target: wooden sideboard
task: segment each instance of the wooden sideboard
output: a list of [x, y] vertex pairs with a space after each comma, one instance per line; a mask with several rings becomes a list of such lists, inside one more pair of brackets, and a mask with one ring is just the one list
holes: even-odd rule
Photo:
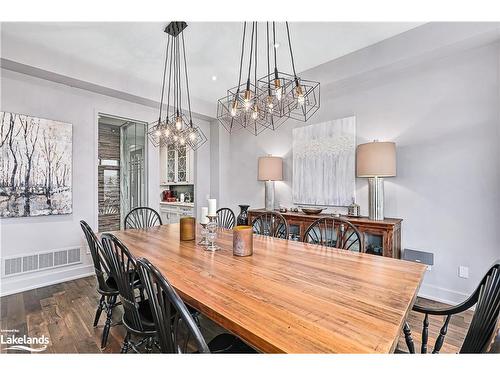
[[[360, 231], [363, 236], [364, 245], [366, 253], [376, 254], [399, 259], [401, 254], [401, 225], [402, 219], [392, 218], [386, 218], [381, 221], [370, 220], [368, 217], [354, 217], [340, 216], [344, 219], [348, 220]], [[282, 214], [285, 218], [289, 227], [290, 239], [299, 241], [303, 241], [303, 235], [311, 223], [320, 218], [329, 217], [333, 217], [329, 214], [309, 215], [300, 212], [287, 212]], [[249, 226], [256, 217], [266, 212], [264, 209], [248, 210], [248, 220]]]

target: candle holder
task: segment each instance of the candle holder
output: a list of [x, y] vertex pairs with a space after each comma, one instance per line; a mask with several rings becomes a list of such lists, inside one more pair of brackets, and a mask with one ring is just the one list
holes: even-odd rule
[[205, 250], [210, 251], [215, 251], [220, 250], [220, 248], [215, 242], [217, 235], [218, 224], [217, 223], [217, 215], [207, 215], [209, 222], [210, 223], [206, 224], [206, 228], [208, 232], [206, 236], [207, 241], [208, 243], [205, 248]]
[[198, 242], [198, 245], [207, 246], [208, 246], [207, 236], [208, 232], [207, 227], [207, 223], [200, 223], [200, 224], [202, 228], [200, 232], [202, 237], [201, 241]]

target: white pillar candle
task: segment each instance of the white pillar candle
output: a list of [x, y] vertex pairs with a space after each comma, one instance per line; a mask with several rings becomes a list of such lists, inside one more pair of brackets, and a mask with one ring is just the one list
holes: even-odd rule
[[203, 224], [207, 224], [209, 221], [208, 216], [207, 218], [208, 212], [208, 207], [201, 207], [201, 214], [200, 223]]
[[217, 215], [216, 214], [216, 199], [208, 199], [208, 215], [213, 216]]

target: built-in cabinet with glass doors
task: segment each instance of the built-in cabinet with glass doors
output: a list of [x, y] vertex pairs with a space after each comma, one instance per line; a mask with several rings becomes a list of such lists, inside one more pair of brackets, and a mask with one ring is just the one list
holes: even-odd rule
[[193, 184], [194, 152], [186, 146], [180, 146], [176, 147], [172, 145], [162, 146], [160, 150], [160, 184], [163, 185], [188, 184]]

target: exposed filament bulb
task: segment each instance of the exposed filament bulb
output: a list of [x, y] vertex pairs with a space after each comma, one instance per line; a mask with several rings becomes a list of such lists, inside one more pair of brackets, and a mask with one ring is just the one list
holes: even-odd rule
[[182, 120], [180, 116], [177, 116], [175, 124], [175, 126], [177, 130], [181, 130], [182, 126]]
[[301, 84], [297, 84], [296, 88], [297, 100], [298, 104], [302, 106], [305, 104], [305, 99], [302, 86], [299, 85]]
[[253, 110], [252, 115], [251, 115], [253, 120], [257, 120], [259, 113], [257, 105], [255, 103]]
[[268, 111], [271, 112], [272, 112], [274, 107], [273, 98], [270, 94], [267, 98], [267, 103]]
[[279, 79], [275, 79], [274, 81], [275, 89], [275, 95], [278, 101], [282, 99], [282, 95], [283, 91], [281, 86], [281, 82]]
[[252, 94], [250, 90], [246, 90], [244, 96], [244, 105], [245, 111], [248, 111], [250, 109], [251, 105], [251, 98]]
[[236, 99], [235, 99], [232, 105], [231, 110], [231, 116], [234, 117], [237, 115], [238, 109], [238, 103]]

